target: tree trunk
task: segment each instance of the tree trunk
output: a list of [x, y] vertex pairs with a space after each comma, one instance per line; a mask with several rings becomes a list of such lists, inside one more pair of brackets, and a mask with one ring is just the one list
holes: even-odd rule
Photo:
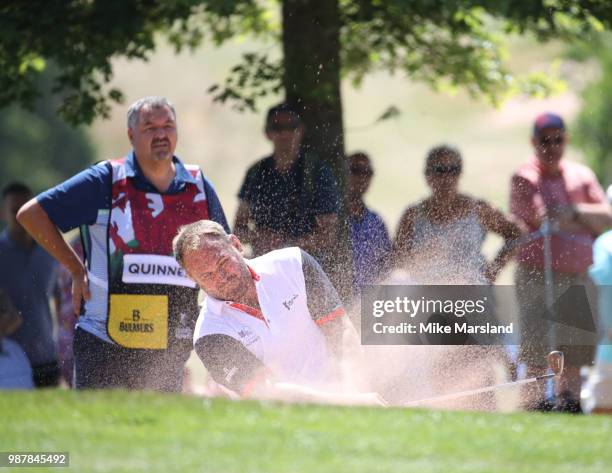
[[[338, 0], [282, 0], [282, 12], [284, 67], [284, 84], [287, 101], [299, 103], [302, 108], [306, 132], [304, 143], [308, 150], [327, 163], [335, 175], [344, 200], [347, 169], [345, 160], [340, 82], [340, 21]], [[346, 205], [344, 205], [340, 217], [340, 235], [338, 247], [329, 250], [333, 257], [332, 265], [325, 267], [345, 301], [350, 291], [352, 268], [347, 226], [345, 213]]]
[[341, 97], [340, 92], [340, 22], [337, 0], [284, 0], [282, 6], [283, 22], [284, 84], [288, 101], [298, 101], [302, 103], [307, 131], [306, 144], [333, 167], [341, 168], [339, 158], [344, 155], [344, 150]]

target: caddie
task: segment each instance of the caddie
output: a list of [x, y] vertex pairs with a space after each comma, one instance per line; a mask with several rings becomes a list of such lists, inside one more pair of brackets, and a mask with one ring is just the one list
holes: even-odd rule
[[[124, 157], [96, 164], [26, 203], [19, 211], [18, 220], [41, 245], [71, 272], [73, 280], [73, 306], [79, 316], [74, 339], [75, 383], [76, 388], [117, 388], [177, 391], [181, 390], [184, 365], [191, 351], [191, 342], [197, 309], [197, 286], [185, 274], [172, 256], [172, 240], [179, 227], [202, 219], [211, 219], [228, 229], [223, 209], [211, 184], [198, 166], [184, 164], [174, 153], [177, 142], [177, 125], [175, 107], [164, 97], [144, 97], [130, 106], [127, 116], [127, 134], [133, 149]], [[83, 263], [59, 233], [79, 227], [86, 259]]]

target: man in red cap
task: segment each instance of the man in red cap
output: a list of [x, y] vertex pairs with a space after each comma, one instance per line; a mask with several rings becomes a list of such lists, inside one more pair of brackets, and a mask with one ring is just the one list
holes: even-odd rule
[[[540, 374], [546, 369], [545, 354], [554, 347], [556, 341], [548, 338], [547, 327], [543, 320], [536, 320], [539, 313], [542, 317], [546, 291], [553, 291], [554, 301], [572, 286], [584, 285], [586, 280], [586, 270], [592, 262], [592, 244], [596, 236], [603, 232], [612, 218], [605, 194], [593, 172], [586, 166], [562, 158], [569, 138], [563, 119], [555, 113], [543, 113], [536, 118], [531, 139], [535, 155], [512, 175], [510, 203], [511, 213], [526, 226], [531, 234], [538, 231], [547, 218], [553, 231], [550, 237], [550, 261], [545, 256], [545, 235], [528, 240], [519, 249], [515, 277], [520, 314], [522, 334], [520, 360], [526, 364], [529, 376]], [[566, 352], [567, 368], [558, 388], [558, 407], [577, 411], [580, 388], [579, 366], [593, 363], [593, 346], [558, 346]], [[543, 404], [543, 389], [525, 391], [524, 405], [529, 409]], [[546, 265], [550, 265], [550, 285], [546, 287]], [[568, 321], [568, 317], [562, 317], [564, 323]]]

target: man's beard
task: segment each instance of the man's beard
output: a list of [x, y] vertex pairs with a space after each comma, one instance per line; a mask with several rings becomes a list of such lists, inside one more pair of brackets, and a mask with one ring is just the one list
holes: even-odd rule
[[173, 153], [172, 152], [170, 143], [165, 141], [158, 144], [166, 144], [166, 146], [162, 148], [157, 148], [153, 143], [151, 155], [154, 160], [158, 161], [162, 161], [167, 160], [171, 158]]
[[168, 152], [164, 153], [160, 152], [153, 152], [151, 156], [156, 161], [163, 161], [168, 160], [172, 157], [172, 153]]

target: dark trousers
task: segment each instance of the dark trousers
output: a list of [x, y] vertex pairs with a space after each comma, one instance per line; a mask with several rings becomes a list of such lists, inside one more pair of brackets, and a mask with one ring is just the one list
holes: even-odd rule
[[38, 388], [57, 387], [59, 385], [60, 377], [60, 371], [58, 361], [54, 362], [38, 365], [32, 367], [33, 381], [35, 387]]
[[75, 377], [74, 382], [76, 389], [107, 389], [111, 388], [135, 390], [151, 390], [167, 392], [181, 392], [184, 366], [191, 351], [191, 342], [177, 344], [166, 350], [132, 349], [109, 343], [77, 327], [75, 332], [74, 343]]

